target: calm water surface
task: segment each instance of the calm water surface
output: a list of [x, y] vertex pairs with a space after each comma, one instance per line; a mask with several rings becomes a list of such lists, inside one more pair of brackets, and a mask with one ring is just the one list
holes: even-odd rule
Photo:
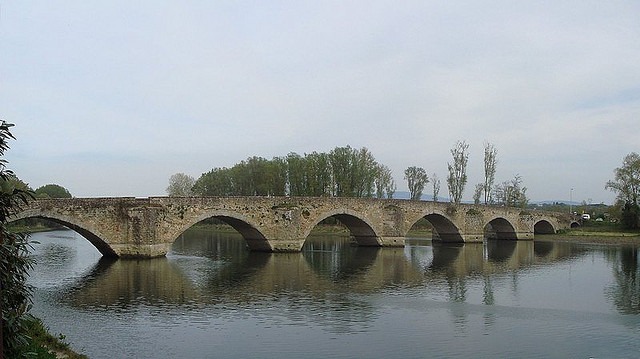
[[247, 253], [241, 236], [191, 230], [177, 240], [166, 259], [105, 261], [86, 239], [70, 230], [33, 234], [32, 239], [41, 242], [34, 251], [38, 264], [29, 282], [36, 287], [33, 312], [55, 333], [64, 333], [75, 349], [93, 358], [396, 358], [455, 357], [492, 358], [536, 357], [541, 358], [631, 358], [640, 355], [640, 276], [638, 247], [585, 245], [572, 243], [490, 241], [484, 244], [438, 245], [426, 240], [408, 240], [406, 248], [352, 248], [344, 237], [311, 237], [302, 253], [285, 254]]

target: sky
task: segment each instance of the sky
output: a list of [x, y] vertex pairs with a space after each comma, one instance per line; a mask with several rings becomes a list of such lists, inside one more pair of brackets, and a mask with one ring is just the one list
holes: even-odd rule
[[[170, 175], [181, 172], [196, 178], [215, 167], [229, 167], [251, 156], [270, 158], [293, 153], [328, 152], [337, 146], [365, 147], [393, 172], [399, 191], [408, 190], [403, 173], [408, 166], [419, 166], [442, 180], [440, 195], [446, 194], [447, 163], [452, 161], [450, 149], [462, 139], [469, 144], [468, 182], [463, 199], [471, 200], [475, 184], [483, 181], [483, 144], [489, 142], [498, 149], [496, 183], [520, 175], [531, 201], [564, 200], [613, 203], [616, 194], [603, 188], [626, 154], [640, 151], [640, 1], [512, 1], [134, 1], [0, 1], [0, 117], [13, 124], [16, 138], [6, 156], [10, 168], [33, 188], [52, 183], [63, 185], [76, 197], [165, 195]], [[432, 193], [430, 183], [423, 192]]]

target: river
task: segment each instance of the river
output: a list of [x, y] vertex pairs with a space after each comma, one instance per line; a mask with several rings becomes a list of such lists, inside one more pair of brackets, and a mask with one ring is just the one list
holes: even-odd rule
[[32, 234], [37, 264], [28, 282], [35, 287], [33, 313], [42, 319], [53, 334], [63, 333], [74, 349], [93, 358], [449, 358], [453, 357], [478, 358], [612, 358], [638, 357], [640, 350], [640, 288], [639, 247], [630, 246], [528, 241], [489, 241], [484, 244], [444, 245], [421, 239], [408, 239], [405, 248], [367, 248], [350, 246], [348, 238], [333, 236], [313, 236], [307, 242], [302, 253], [269, 254], [248, 252], [240, 235], [190, 229], [177, 240], [167, 257], [149, 260], [111, 260], [102, 258], [89, 242], [71, 230]]

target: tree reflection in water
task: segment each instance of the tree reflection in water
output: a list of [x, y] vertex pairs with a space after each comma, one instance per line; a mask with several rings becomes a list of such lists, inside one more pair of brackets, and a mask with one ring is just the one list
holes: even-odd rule
[[615, 283], [607, 289], [607, 294], [614, 304], [618, 311], [624, 314], [640, 314], [640, 293], [639, 252], [639, 247], [625, 246], [621, 248], [612, 248], [608, 250], [606, 258], [612, 263]]

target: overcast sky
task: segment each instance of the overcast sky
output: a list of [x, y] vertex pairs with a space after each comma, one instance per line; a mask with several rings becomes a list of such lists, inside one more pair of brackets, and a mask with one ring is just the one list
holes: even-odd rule
[[392, 168], [399, 191], [407, 188], [402, 172], [409, 166], [420, 166], [442, 179], [441, 194], [446, 194], [447, 161], [451, 161], [450, 150], [458, 139], [469, 142], [469, 181], [463, 198], [471, 200], [474, 185], [483, 180], [483, 143], [488, 141], [498, 148], [497, 183], [521, 175], [531, 200], [568, 200], [612, 203], [615, 195], [603, 188], [627, 153], [640, 151], [640, 1], [512, 1], [34, 1], [0, 1], [0, 117], [14, 124], [17, 139], [6, 156], [18, 176], [35, 188], [48, 183], [62, 184], [75, 196], [139, 196], [164, 195], [170, 175], [181, 171], [197, 178], [214, 167], [230, 166], [252, 155], [270, 158], [290, 153], [327, 152], [337, 146], [367, 147], [379, 162]]

